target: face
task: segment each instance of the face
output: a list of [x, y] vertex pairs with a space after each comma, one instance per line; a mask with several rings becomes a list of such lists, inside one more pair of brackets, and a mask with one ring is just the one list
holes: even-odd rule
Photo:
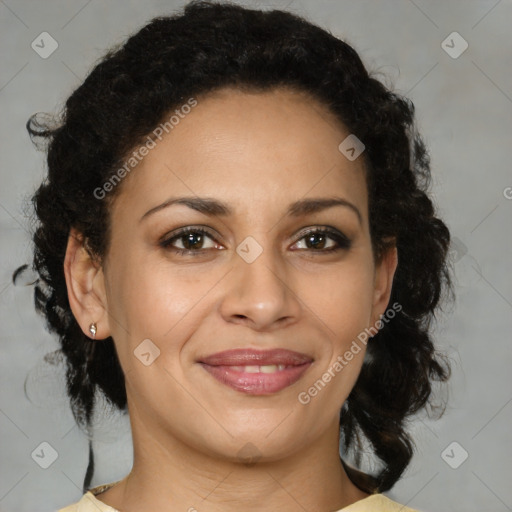
[[[350, 162], [337, 148], [350, 133], [323, 107], [300, 93], [283, 90], [251, 94], [225, 89], [198, 99], [198, 104], [150, 151], [124, 181], [111, 210], [111, 239], [101, 272], [94, 278], [106, 315], [99, 328], [103, 338], [111, 334], [125, 375], [131, 418], [156, 436], [164, 435], [215, 456], [236, 459], [248, 445], [269, 461], [297, 451], [338, 425], [339, 411], [357, 379], [365, 353], [364, 343], [348, 362], [344, 356], [360, 333], [374, 324], [385, 311], [396, 261], [390, 255], [378, 263], [374, 261], [369, 231], [367, 191], [362, 157]], [[345, 359], [342, 371], [335, 363]], [[189, 202], [172, 202], [185, 197]]]

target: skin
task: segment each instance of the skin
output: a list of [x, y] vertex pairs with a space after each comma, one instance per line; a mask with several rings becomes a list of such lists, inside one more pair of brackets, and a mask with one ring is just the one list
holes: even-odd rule
[[[222, 512], [266, 509], [286, 512], [338, 510], [368, 496], [349, 481], [338, 456], [339, 412], [360, 371], [366, 346], [305, 406], [298, 401], [298, 394], [312, 386], [350, 346], [359, 333], [375, 324], [388, 305], [397, 259], [396, 248], [391, 249], [378, 261], [374, 261], [369, 230], [367, 192], [362, 157], [350, 162], [337, 148], [350, 132], [323, 106], [301, 93], [284, 89], [255, 93], [224, 89], [198, 99], [198, 105], [158, 144], [124, 180], [111, 210], [111, 241], [101, 265], [88, 255], [76, 230], [70, 234], [65, 264], [69, 298], [74, 315], [87, 335], [91, 321], [97, 323], [97, 341], [112, 335], [125, 376], [134, 447], [134, 464], [129, 476], [97, 498], [120, 511], [177, 511]], [[286, 348], [310, 355], [315, 361], [298, 382], [272, 395], [250, 396], [219, 383], [196, 362], [198, 358], [228, 349], [245, 348]], [[211, 216], [177, 204], [144, 216], [146, 212], [176, 196], [209, 197], [228, 203], [233, 214]], [[362, 219], [348, 206], [336, 206], [297, 217], [285, 215], [289, 205], [297, 200], [337, 196], [355, 205]], [[173, 240], [174, 248], [195, 248], [198, 256], [180, 255], [158, 244], [163, 237], [170, 238], [178, 228], [201, 225], [213, 234], [188, 243], [183, 237]], [[349, 238], [351, 246], [329, 253], [323, 251], [338, 244], [334, 238], [318, 236], [309, 246], [303, 228], [331, 226]], [[254, 238], [264, 251], [249, 264], [235, 250], [248, 235]], [[161, 354], [147, 367], [133, 353], [144, 339], [151, 339]], [[245, 464], [241, 453], [252, 455], [257, 463]]]

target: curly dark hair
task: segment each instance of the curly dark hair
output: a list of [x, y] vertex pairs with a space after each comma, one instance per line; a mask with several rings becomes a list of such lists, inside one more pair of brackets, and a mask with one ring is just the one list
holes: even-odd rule
[[[124, 412], [128, 408], [124, 378], [112, 338], [96, 344], [83, 334], [70, 309], [63, 269], [64, 256], [71, 227], [82, 234], [92, 255], [101, 260], [109, 245], [109, 212], [120, 186], [102, 200], [93, 194], [122, 166], [129, 152], [187, 98], [228, 86], [259, 92], [286, 86], [306, 93], [326, 107], [366, 145], [363, 155], [367, 177], [370, 229], [374, 256], [378, 259], [389, 246], [389, 239], [397, 241], [398, 261], [390, 299], [403, 307], [369, 342], [361, 373], [340, 413], [340, 434], [345, 451], [363, 452], [362, 438], [368, 442], [383, 468], [375, 474], [365, 473], [341, 458], [350, 479], [361, 489], [369, 493], [388, 491], [400, 477], [413, 456], [413, 443], [405, 428], [407, 417], [433, 404], [434, 383], [447, 381], [451, 370], [444, 356], [434, 349], [430, 328], [445, 292], [453, 292], [447, 255], [451, 236], [447, 227], [437, 216], [428, 192], [430, 185], [430, 162], [425, 146], [415, 128], [413, 103], [388, 89], [367, 71], [353, 47], [299, 16], [279, 10], [261, 11], [224, 2], [192, 1], [177, 15], [155, 18], [123, 44], [107, 53], [67, 100], [61, 117], [54, 122], [36, 114], [26, 124], [33, 141], [47, 142], [48, 176], [32, 198], [39, 223], [34, 235], [34, 268], [40, 277], [35, 289], [36, 308], [46, 316], [48, 328], [59, 336], [61, 348], [56, 352], [65, 355], [67, 388], [74, 417], [79, 425], [90, 425], [97, 391], [102, 392], [112, 405]], [[92, 480], [92, 450], [84, 487], [84, 491]]]

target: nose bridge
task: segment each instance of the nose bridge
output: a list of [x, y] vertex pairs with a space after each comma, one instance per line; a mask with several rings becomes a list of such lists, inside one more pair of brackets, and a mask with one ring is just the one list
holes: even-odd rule
[[281, 274], [284, 266], [280, 264], [278, 251], [272, 244], [271, 235], [259, 233], [254, 236], [248, 236], [237, 246], [236, 251], [238, 258], [235, 258], [240, 273], [240, 277], [250, 283], [252, 287], [262, 288], [264, 284], [266, 288], [270, 293], [268, 286], [276, 287], [276, 291], [281, 290], [282, 282], [276, 275], [281, 268]]
[[231, 273], [230, 284], [223, 301], [222, 312], [226, 319], [245, 317], [253, 326], [261, 329], [270, 327], [273, 323], [285, 318], [296, 317], [299, 311], [299, 305], [296, 297], [291, 289], [291, 283], [287, 283], [286, 263], [280, 259], [279, 252], [272, 244], [270, 233], [260, 233], [246, 237], [236, 248], [236, 253], [233, 257], [234, 261], [234, 267]]

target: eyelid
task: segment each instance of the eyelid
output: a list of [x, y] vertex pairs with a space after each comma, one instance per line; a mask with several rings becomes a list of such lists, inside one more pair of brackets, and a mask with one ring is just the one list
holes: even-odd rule
[[189, 226], [185, 226], [174, 231], [169, 232], [162, 236], [159, 240], [158, 244], [164, 247], [169, 246], [171, 241], [178, 239], [190, 233], [194, 233], [198, 232], [207, 236], [217, 243], [221, 243], [216, 238], [223, 238], [218, 235], [213, 233], [209, 228], [199, 225], [191, 225]]
[[[352, 244], [351, 239], [338, 229], [327, 225], [316, 225], [304, 228], [295, 236], [295, 240], [292, 245], [294, 245], [308, 235], [317, 233], [326, 235], [337, 244], [337, 247], [328, 249], [318, 250], [311, 249], [311, 252], [320, 254], [343, 249], [349, 249]], [[164, 248], [172, 247], [177, 252], [192, 254], [191, 253], [199, 254], [210, 249], [186, 249], [176, 248], [170, 243], [190, 233], [200, 233], [207, 236], [215, 243], [222, 245], [217, 238], [223, 238], [212, 232], [209, 228], [199, 225], [191, 225], [185, 226], [169, 233], [160, 238], [158, 244]], [[306, 251], [309, 249], [301, 249], [301, 251]]]
[[[320, 255], [343, 250], [349, 250], [352, 246], [352, 239], [348, 237], [345, 233], [334, 227], [323, 225], [318, 225], [313, 227], [303, 228], [297, 236], [294, 245], [302, 240], [310, 234], [320, 234], [325, 236], [335, 242], [336, 246], [326, 249], [317, 250], [309, 249], [309, 252]], [[308, 249], [302, 249], [302, 251], [308, 251]]]
[[305, 236], [311, 233], [317, 233], [317, 232], [330, 234], [342, 237], [349, 241], [349, 239], [343, 232], [336, 228], [326, 225], [317, 225], [304, 228], [297, 234], [296, 240], [299, 240]]

